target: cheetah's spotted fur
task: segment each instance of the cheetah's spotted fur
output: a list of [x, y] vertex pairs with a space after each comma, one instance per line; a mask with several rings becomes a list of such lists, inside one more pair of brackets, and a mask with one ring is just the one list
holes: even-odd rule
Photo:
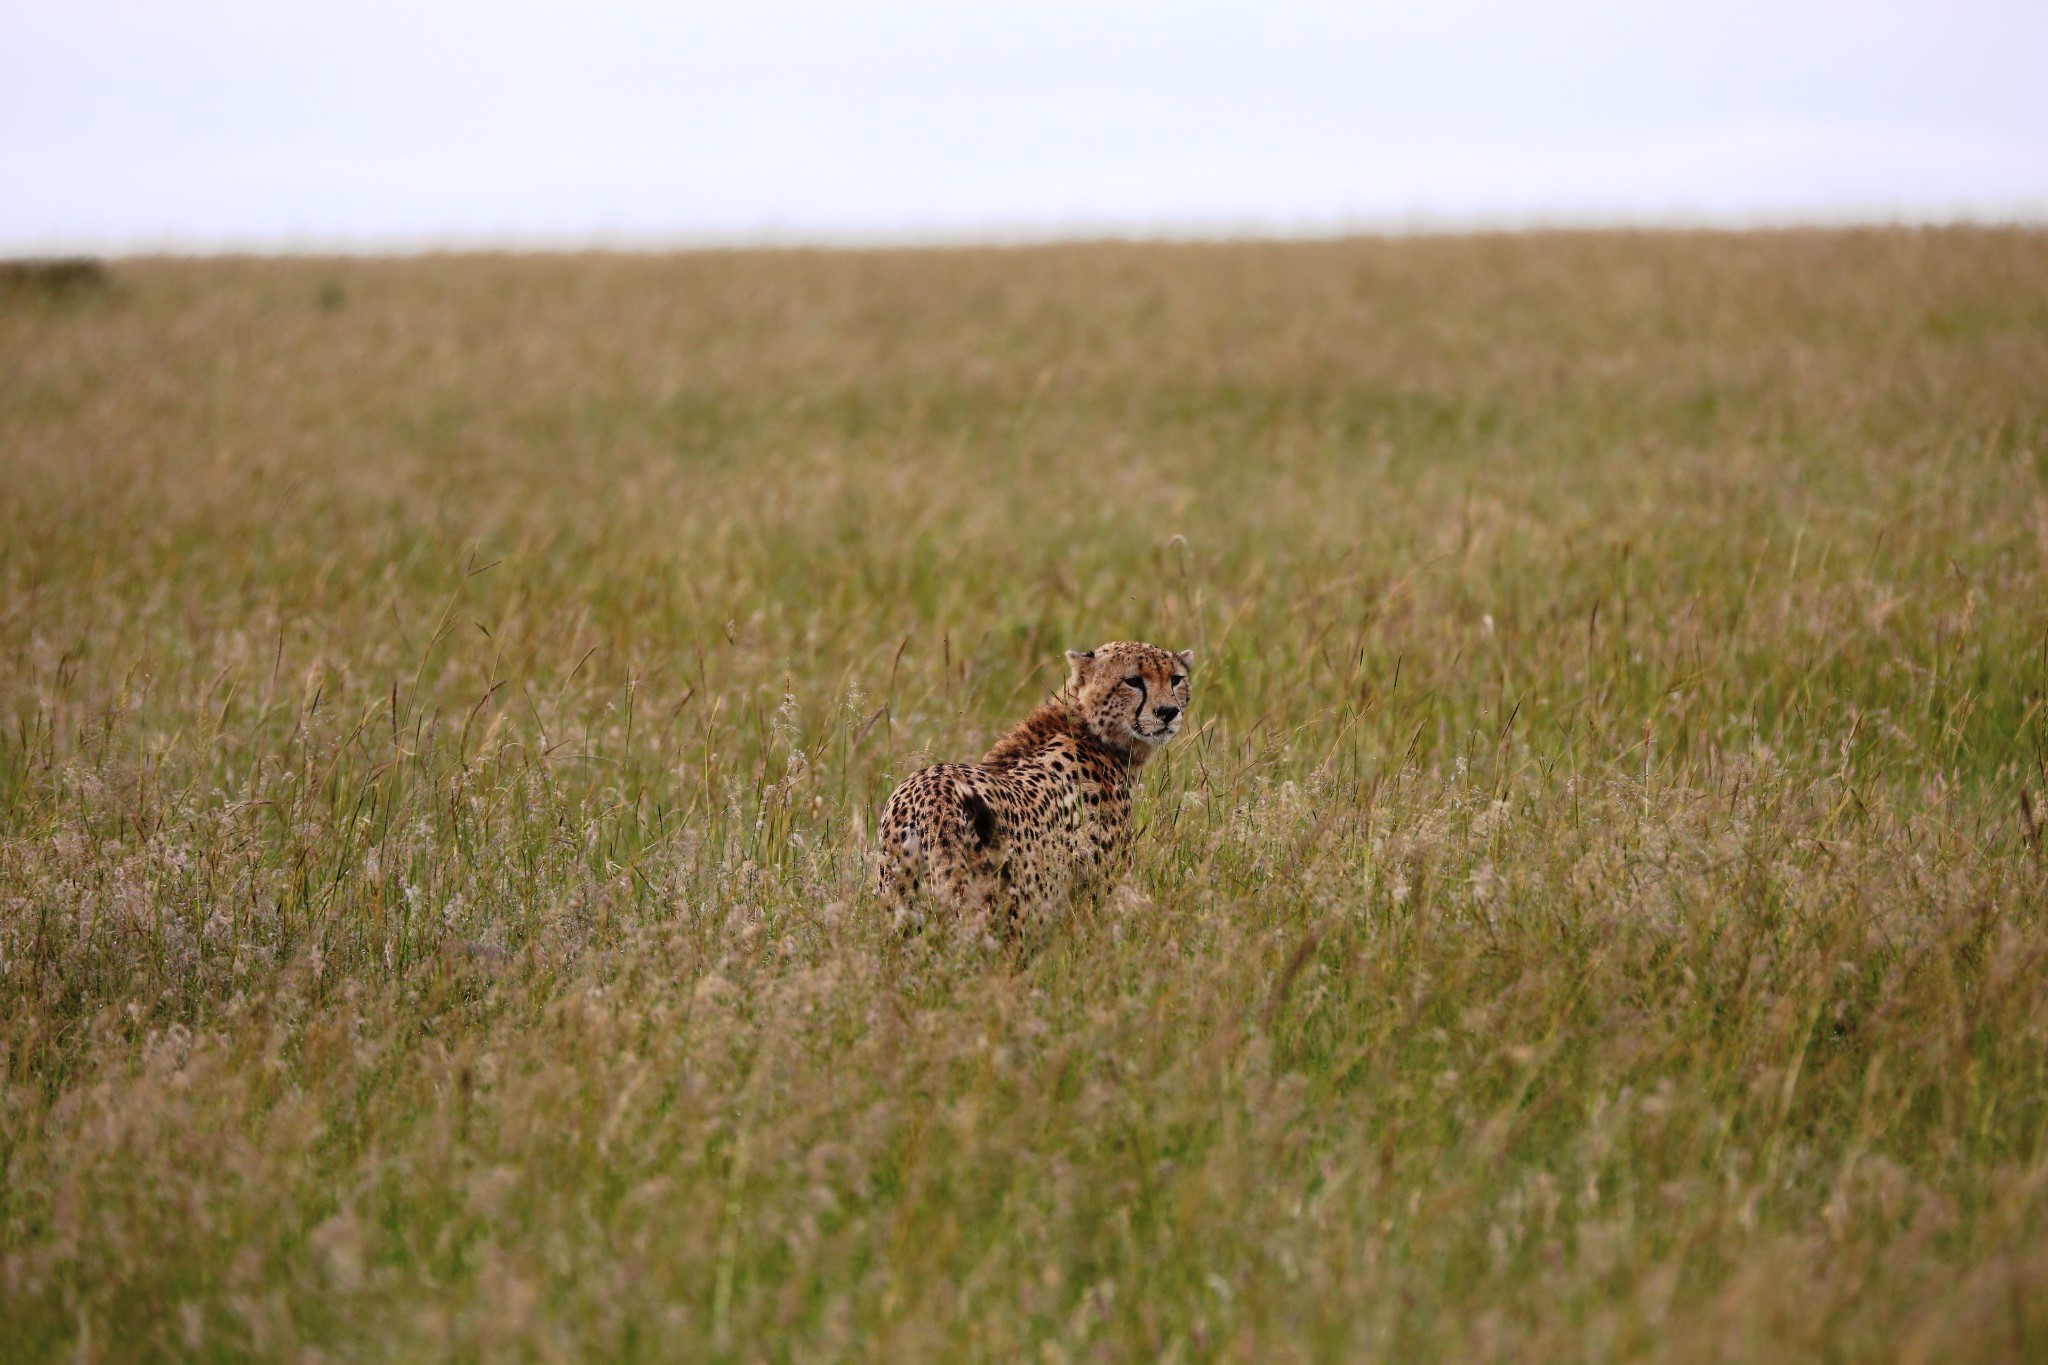
[[902, 920], [914, 917], [921, 894], [966, 914], [1002, 919], [1012, 926], [1069, 895], [1077, 885], [1100, 876], [1128, 837], [1134, 776], [1156, 749], [1177, 734], [1186, 713], [1192, 655], [1132, 642], [1113, 642], [1088, 652], [1067, 652], [1070, 672], [1065, 688], [995, 743], [979, 764], [943, 764], [916, 771], [893, 792], [882, 812], [880, 890]]

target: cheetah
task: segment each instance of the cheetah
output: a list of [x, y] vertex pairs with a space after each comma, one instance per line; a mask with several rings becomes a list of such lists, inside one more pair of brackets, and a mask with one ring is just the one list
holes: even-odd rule
[[1188, 709], [1192, 651], [1172, 652], [1144, 643], [1113, 642], [1087, 652], [1067, 651], [1069, 674], [1065, 687], [997, 741], [978, 764], [943, 764], [916, 771], [894, 791], [881, 813], [879, 890], [901, 926], [921, 922], [920, 893], [952, 910], [1013, 931], [1103, 874], [1128, 837], [1135, 776], [1157, 749], [1178, 734]]

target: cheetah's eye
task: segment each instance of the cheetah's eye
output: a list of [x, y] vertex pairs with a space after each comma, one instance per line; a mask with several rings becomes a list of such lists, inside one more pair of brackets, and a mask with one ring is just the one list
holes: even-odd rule
[[1170, 687], [1178, 689], [1185, 680], [1185, 675], [1176, 674], [1171, 677], [1169, 681]]
[[1123, 684], [1136, 690], [1143, 691], [1143, 680], [1142, 675], [1131, 675], [1123, 680]]

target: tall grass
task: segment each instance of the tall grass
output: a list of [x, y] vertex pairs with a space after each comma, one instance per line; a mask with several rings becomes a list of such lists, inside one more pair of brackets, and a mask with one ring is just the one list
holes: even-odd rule
[[[2025, 1360], [2048, 1354], [2048, 238], [2021, 231], [1539, 236], [1314, 244], [625, 257], [120, 263], [95, 290], [0, 293], [0, 1356], [264, 1358]], [[1119, 637], [1197, 650], [1191, 731], [1148, 771], [1135, 867], [1018, 961], [942, 929], [897, 940], [868, 892], [866, 832], [891, 783], [924, 760], [970, 757], [1055, 683], [1060, 651]]]

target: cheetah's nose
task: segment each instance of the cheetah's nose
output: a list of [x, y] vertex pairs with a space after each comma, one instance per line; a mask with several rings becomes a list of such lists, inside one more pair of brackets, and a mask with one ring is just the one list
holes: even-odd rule
[[1155, 707], [1155, 715], [1161, 722], [1170, 722], [1180, 714], [1181, 707], [1167, 705]]

